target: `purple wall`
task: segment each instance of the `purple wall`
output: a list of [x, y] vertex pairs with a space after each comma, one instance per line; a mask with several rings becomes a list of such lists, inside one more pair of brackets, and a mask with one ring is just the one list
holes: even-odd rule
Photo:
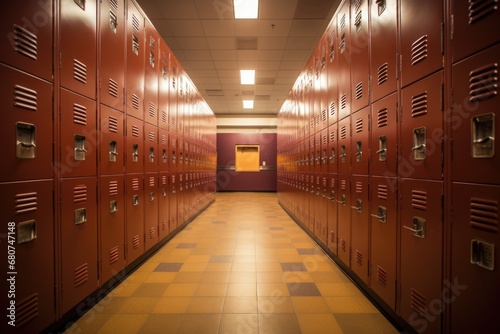
[[[276, 169], [277, 161], [277, 134], [267, 133], [263, 134], [243, 133], [218, 133], [217, 138], [217, 191], [277, 191], [277, 173]], [[235, 146], [240, 144], [256, 144], [260, 145], [260, 160], [261, 172], [235, 172]], [[263, 167], [263, 161], [267, 163]]]

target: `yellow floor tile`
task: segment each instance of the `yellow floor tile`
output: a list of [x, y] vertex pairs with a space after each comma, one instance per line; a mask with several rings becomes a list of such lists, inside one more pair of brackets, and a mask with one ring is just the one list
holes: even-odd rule
[[315, 334], [319, 333], [340, 334], [344, 333], [337, 322], [334, 316], [330, 314], [297, 314], [298, 320], [303, 334]]
[[256, 283], [254, 282], [252, 283], [229, 283], [228, 286], [226, 295], [229, 296], [256, 296], [257, 294]]
[[315, 313], [319, 314], [324, 313], [330, 313], [330, 310], [328, 306], [323, 297], [309, 296], [293, 296], [291, 297], [294, 307], [296, 313]]
[[191, 302], [192, 298], [188, 297], [161, 297], [153, 308], [152, 313], [186, 313], [188, 309]]
[[223, 307], [223, 313], [236, 313], [241, 314], [245, 313], [248, 314], [252, 313], [253, 314], [257, 314], [257, 296], [226, 296]]
[[194, 296], [195, 293], [198, 286], [198, 283], [172, 283], [168, 285], [168, 286], [162, 295], [162, 296], [166, 297], [181, 296], [189, 297]]
[[195, 297], [191, 299], [191, 303], [187, 312], [190, 313], [222, 313], [222, 309], [224, 300], [224, 297]]
[[96, 333], [101, 334], [134, 334], [138, 332], [138, 331], [146, 320], [148, 316], [147, 314], [120, 314], [116, 315], [112, 315]]

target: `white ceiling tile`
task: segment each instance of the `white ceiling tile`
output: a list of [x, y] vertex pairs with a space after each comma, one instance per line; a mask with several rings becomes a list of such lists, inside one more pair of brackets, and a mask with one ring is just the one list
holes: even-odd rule
[[234, 50], [236, 46], [236, 42], [234, 38], [232, 37], [209, 37], [208, 39], [207, 37], [207, 42], [211, 50], [221, 50], [219, 49], [228, 50]]
[[192, 61], [207, 61], [212, 59], [212, 55], [210, 51], [208, 50], [186, 50], [185, 49], [184, 54], [187, 60]]
[[164, 19], [198, 19], [198, 14], [193, 0], [170, 0], [166, 1], [162, 0], [156, 0], [156, 3]]
[[232, 0], [216, 0], [212, 1], [202, 0], [194, 0], [200, 19], [204, 20], [209, 19], [217, 19], [221, 20], [226, 19], [233, 19], [233, 9]]
[[206, 70], [215, 69], [214, 63], [211, 61], [188, 61], [192, 70]]
[[258, 44], [259, 51], [260, 50], [281, 50], [285, 49], [287, 41], [287, 39], [283, 37], [259, 37]]
[[214, 61], [215, 67], [219, 70], [226, 69], [237, 70], [239, 69], [239, 65], [237, 61]]
[[237, 59], [237, 55], [236, 50], [211, 50], [212, 58], [215, 61], [236, 61]]
[[293, 20], [259, 20], [259, 27], [258, 34], [259, 36], [274, 37], [284, 37], [289, 36], [292, 25]]
[[197, 20], [171, 20], [167, 21], [169, 29], [169, 33], [174, 36], [203, 36], [203, 29], [201, 23]]
[[295, 8], [297, 5], [297, 0], [260, 0], [260, 19], [266, 20], [283, 19], [287, 19], [292, 20], [295, 14]]
[[292, 37], [288, 38], [287, 43], [285, 49], [288, 50], [308, 50], [309, 53], [314, 48], [318, 41], [319, 40], [315, 37]]
[[178, 44], [181, 49], [191, 50], [208, 49], [208, 45], [206, 41], [206, 39], [199, 37], [177, 37], [176, 40]]
[[311, 19], [312, 20], [297, 20], [293, 21], [290, 31], [290, 36], [299, 37], [307, 36], [311, 37], [315, 37], [319, 38], [323, 32], [322, 28], [324, 23], [323, 20], [318, 20], [320, 19], [315, 20]]
[[206, 36], [213, 36], [217, 37], [230, 36], [234, 35], [234, 20], [204, 20], [200, 22]]

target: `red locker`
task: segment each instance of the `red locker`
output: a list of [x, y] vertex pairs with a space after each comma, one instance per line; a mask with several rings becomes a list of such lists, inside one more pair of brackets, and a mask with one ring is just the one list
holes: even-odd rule
[[315, 134], [314, 139], [314, 149], [315, 153], [314, 172], [316, 173], [320, 173], [321, 171], [322, 157], [322, 147], [321, 145], [322, 141], [321, 132], [319, 132]]
[[144, 187], [143, 174], [130, 174], [126, 176], [126, 235], [126, 261], [127, 265], [131, 263], [141, 255], [145, 252], [144, 238], [145, 233], [144, 228], [144, 214], [146, 202], [147, 199], [144, 196]]
[[125, 194], [125, 180], [123, 175], [111, 175], [100, 177], [100, 199], [98, 203], [100, 219], [99, 220], [100, 270], [99, 281], [101, 286], [104, 286], [106, 282], [119, 272], [125, 267], [125, 219], [126, 215]]
[[327, 242], [326, 244], [331, 251], [337, 256], [337, 249], [338, 245], [337, 236], [337, 212], [338, 204], [337, 200], [338, 190], [337, 191], [338, 175], [336, 174], [328, 174], [327, 177], [328, 186], [327, 191], [327, 197], [328, 201], [327, 214], [328, 221], [327, 226]]
[[161, 129], [168, 130], [169, 128], [169, 113], [170, 109], [169, 105], [169, 101], [170, 69], [170, 54], [171, 52], [168, 46], [164, 40], [160, 38], [160, 57], [159, 62], [160, 60], [159, 89], [159, 95], [158, 102], [159, 106], [158, 125]]
[[177, 132], [179, 136], [184, 136], [184, 124], [185, 114], [187, 109], [188, 89], [188, 82], [187, 75], [179, 62], [178, 88], [178, 92], [177, 119]]
[[323, 175], [324, 174], [328, 173], [329, 157], [330, 152], [329, 151], [329, 143], [328, 128], [326, 128], [321, 131], [321, 152], [320, 171]]
[[369, 188], [369, 176], [351, 175], [351, 259], [351, 269], [368, 285], [368, 266], [370, 254], [369, 253], [369, 217], [370, 213]]
[[371, 100], [376, 101], [385, 96], [396, 91], [397, 77], [398, 50], [397, 39], [397, 0], [373, 1], [370, 6], [370, 13], [371, 34], [370, 38], [371, 44], [370, 70], [371, 84]]
[[144, 146], [145, 144], [145, 158], [144, 163], [146, 172], [157, 172], [159, 168], [159, 162], [162, 158], [161, 154], [159, 150], [158, 137], [158, 128], [152, 124], [144, 123], [145, 141]]
[[0, 140], [4, 145], [4, 159], [0, 166], [1, 181], [7, 181], [46, 178], [51, 178], [53, 174], [52, 161], [53, 126], [52, 121], [52, 85], [35, 77], [23, 73], [0, 64], [0, 102], [3, 108], [2, 119], [2, 125], [3, 131], [0, 132]]
[[323, 218], [322, 216], [321, 199], [321, 177], [319, 173], [315, 173], [314, 178], [314, 208], [313, 206], [314, 214], [314, 225], [313, 225], [311, 230], [314, 234], [315, 236], [319, 238], [321, 233], [321, 222]]
[[461, 36], [453, 38], [453, 63], [463, 58], [488, 47], [499, 41], [499, 34], [493, 32], [497, 31], [498, 23], [500, 19], [500, 14], [497, 1], [484, 1], [474, 0], [466, 2], [454, 0], [452, 4], [453, 20], [452, 22], [453, 36]]
[[352, 131], [351, 140], [351, 174], [358, 174], [367, 175], [369, 171], [370, 150], [369, 149], [370, 133], [369, 129], [370, 119], [370, 111], [369, 106], [350, 115]]
[[317, 232], [317, 237], [321, 240], [324, 245], [327, 245], [328, 231], [328, 219], [329, 219], [328, 215], [329, 195], [328, 191], [329, 187], [329, 178], [327, 174], [322, 174], [320, 177], [320, 188], [319, 209], [319, 228]]
[[337, 123], [333, 123], [335, 124], [330, 125], [328, 129], [328, 152], [327, 150], [328, 156], [328, 173], [335, 173], [338, 171], [338, 167], [337, 144], [338, 137], [337, 128]]
[[500, 152], [499, 145], [495, 145], [495, 131], [500, 128], [500, 119], [497, 114], [499, 100], [498, 93], [497, 73], [500, 60], [500, 45], [497, 45], [453, 65], [453, 83], [454, 101], [452, 117], [453, 154], [452, 173], [453, 180], [494, 184], [500, 184]]
[[187, 201], [186, 197], [187, 193], [186, 190], [187, 178], [187, 174], [182, 172], [183, 171], [179, 171], [178, 176], [178, 189], [177, 204], [178, 210], [177, 214], [178, 218], [178, 226], [182, 225], [185, 223], [186, 219], [186, 207]]
[[352, 152], [351, 143], [351, 139], [350, 118], [348, 117], [338, 122], [338, 138], [337, 145], [338, 169], [339, 173], [346, 174], [350, 173], [351, 169], [351, 150]]
[[415, 178], [438, 179], [442, 179], [442, 160], [443, 116], [442, 93], [443, 75], [441, 71], [430, 76], [403, 89], [401, 93], [402, 114], [401, 129], [402, 127], [401, 135], [402, 151], [401, 162], [398, 168], [398, 175], [404, 178]]
[[169, 221], [169, 227], [171, 233], [173, 231], [179, 226], [178, 221], [178, 205], [177, 201], [178, 197], [178, 176], [176, 172], [170, 172], [169, 175], [170, 180], [169, 181], [170, 192], [169, 203], [170, 207], [169, 212], [170, 216]]
[[144, 127], [143, 121], [127, 115], [126, 120], [126, 143], [127, 141], [125, 165], [127, 173], [142, 173], [144, 170], [144, 157], [149, 155], [149, 150], [147, 155], [144, 151]]
[[337, 32], [337, 16], [334, 14], [326, 30], [328, 47], [327, 52], [327, 90], [328, 116], [328, 121], [331, 126], [338, 121], [338, 107], [339, 105], [338, 100], [339, 96], [338, 89], [338, 61], [339, 53], [337, 41], [338, 37]]
[[125, 84], [126, 94], [126, 110], [127, 114], [140, 119], [144, 119], [144, 110], [143, 106], [144, 98], [145, 56], [145, 21], [143, 16], [132, 0], [128, 0], [127, 11], [127, 33], [126, 38], [127, 42], [126, 51], [126, 60], [127, 60]]
[[185, 171], [189, 171], [190, 169], [190, 157], [189, 152], [190, 144], [188, 139], [186, 138], [184, 141], [184, 151], [183, 149], [184, 155], [184, 169]]
[[169, 135], [167, 131], [163, 129], [159, 128], [158, 131], [159, 141], [158, 146], [159, 170], [165, 172], [169, 170], [169, 165], [170, 161], [169, 154]]
[[370, 270], [370, 287], [379, 296], [394, 310], [396, 309], [396, 285], [397, 265], [396, 267], [397, 245], [397, 178], [382, 177], [372, 176], [370, 180], [371, 193], [370, 214]]
[[351, 248], [351, 202], [350, 179], [350, 175], [344, 175], [338, 174], [338, 188], [336, 199], [337, 203], [337, 228], [338, 256], [345, 265], [349, 267], [351, 266], [350, 258]]
[[60, 1], [60, 13], [59, 17], [60, 21], [58, 26], [60, 38], [60, 49], [57, 56], [60, 68], [60, 82], [61, 86], [92, 99], [96, 100], [97, 48], [97, 13], [96, 0], [91, 0], [87, 1]]
[[[1, 46], [0, 62], [24, 71], [49, 81], [53, 80], [52, 76], [53, 42], [53, 12], [54, 10], [52, 1], [33, 1], [35, 0], [21, 3], [13, 1], [4, 3], [3, 15], [0, 24], [0, 33], [3, 37]], [[6, 78], [3, 74], [1, 78]]]
[[443, 39], [443, 1], [429, 0], [416, 1], [410, 0], [400, 0], [400, 7], [401, 16], [400, 21], [401, 47], [401, 67], [402, 87], [406, 86], [442, 68], [443, 66]]
[[100, 108], [99, 151], [100, 152], [99, 163], [100, 174], [102, 175], [119, 174], [124, 172], [125, 143], [124, 132], [124, 114], [118, 111], [101, 104]]
[[66, 313], [98, 288], [98, 283], [97, 202], [97, 186], [96, 178], [77, 178], [73, 179], [66, 179], [61, 182], [61, 243], [62, 303], [62, 314]]
[[180, 133], [177, 137], [177, 141], [178, 157], [178, 161], [177, 168], [179, 171], [183, 171], [184, 169], [184, 139]]
[[171, 156], [170, 165], [170, 170], [173, 171], [177, 171], [178, 167], [178, 161], [177, 157], [179, 153], [177, 136], [173, 134], [170, 134], [170, 158]]
[[[55, 308], [54, 289], [57, 283], [54, 276], [54, 220], [53, 213], [55, 209], [53, 201], [53, 180], [27, 182], [0, 183], [0, 200], [3, 208], [0, 212], [2, 241], [1, 247], [5, 262], [0, 277], [5, 294], [0, 299], [0, 305], [5, 315], [0, 327], [3, 333], [11, 332], [12, 328], [7, 322], [13, 320], [10, 316], [11, 312], [7, 310], [11, 302], [15, 300], [15, 328], [17, 332], [30, 333], [39, 333], [56, 320]], [[15, 263], [13, 268], [7, 267], [8, 255], [13, 253], [13, 247], [15, 251]], [[9, 296], [10, 284], [12, 276], [14, 276], [15, 284], [15, 296]]]
[[349, 1], [344, 1], [342, 5], [339, 8], [336, 14], [337, 28], [337, 33], [338, 65], [337, 77], [338, 89], [338, 121], [348, 116], [351, 112], [351, 79], [350, 75], [351, 71], [351, 53], [350, 26], [350, 12]]
[[160, 36], [149, 20], [145, 20], [145, 25], [146, 36], [145, 45], [145, 78], [144, 99], [145, 111], [144, 118], [145, 122], [155, 125], [158, 125], [159, 96], [159, 81], [160, 55], [159, 48], [160, 50], [159, 42]]
[[320, 41], [319, 50], [319, 69], [319, 84], [320, 92], [319, 90], [320, 98], [320, 106], [321, 128], [322, 130], [327, 128], [329, 124], [329, 113], [328, 107], [329, 105], [327, 88], [328, 90], [328, 73], [327, 69], [328, 47], [328, 37], [326, 33], [324, 33]]
[[149, 249], [159, 241], [159, 193], [158, 173], [146, 173], [144, 176], [144, 193], [143, 197], [145, 202], [144, 207], [144, 225], [145, 241], [144, 240], [145, 250]]
[[494, 333], [498, 328], [498, 321], [495, 316], [496, 310], [500, 309], [500, 303], [498, 299], [500, 292], [500, 273], [496, 256], [499, 251], [495, 249], [500, 243], [500, 235], [498, 231], [498, 216], [500, 197], [500, 188], [496, 186], [460, 183], [453, 183], [452, 189], [453, 199], [452, 249], [451, 260], [451, 281], [445, 281], [445, 307], [451, 308], [451, 330], [455, 333]]
[[125, 58], [125, 0], [112, 0], [108, 1], [100, 1], [100, 26], [98, 35], [100, 50], [99, 58], [100, 62], [99, 74], [100, 72], [100, 83], [99, 94], [101, 103], [118, 110], [124, 112], [124, 96], [125, 78], [124, 71], [126, 59]]
[[170, 53], [170, 72], [169, 74], [170, 86], [168, 91], [169, 95], [168, 107], [169, 109], [168, 113], [169, 119], [169, 132], [173, 134], [177, 134], [177, 122], [178, 104], [179, 96], [178, 98], [179, 84], [179, 63], [177, 59], [173, 53]]
[[442, 296], [443, 234], [442, 203], [443, 183], [438, 181], [418, 180], [402, 180], [401, 194], [402, 202], [401, 227], [400, 284], [400, 316], [417, 331], [422, 332], [437, 333], [441, 332], [441, 306], [439, 301]]
[[61, 88], [60, 93], [61, 140], [60, 153], [60, 162], [61, 166], [60, 173], [60, 177], [76, 177], [96, 175], [97, 155], [97, 146], [96, 105], [95, 101]]
[[158, 207], [158, 220], [159, 224], [158, 229], [158, 236], [159, 240], [163, 239], [170, 233], [169, 218], [169, 213], [170, 209], [169, 204], [169, 197], [170, 193], [169, 184], [169, 176], [167, 172], [160, 172], [159, 177], [159, 184]]
[[397, 130], [397, 95], [394, 93], [376, 102], [371, 105], [371, 132], [370, 169], [372, 175], [383, 175], [389, 177], [395, 177], [397, 172], [397, 145], [398, 141]]

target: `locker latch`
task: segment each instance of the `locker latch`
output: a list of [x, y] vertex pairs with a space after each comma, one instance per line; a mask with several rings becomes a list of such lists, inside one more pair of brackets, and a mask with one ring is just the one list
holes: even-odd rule
[[357, 141], [356, 144], [356, 162], [361, 162], [362, 160], [362, 143], [361, 141]]
[[332, 201], [335, 201], [335, 192], [333, 191], [331, 191], [330, 196], [328, 199]]
[[322, 164], [326, 164], [327, 162], [327, 152], [325, 148], [323, 151], [322, 162]]
[[31, 124], [19, 122], [16, 123], [16, 157], [23, 159], [31, 159], [35, 158], [36, 150], [35, 125]]
[[111, 200], [110, 203], [109, 207], [110, 211], [110, 213], [114, 213], [118, 211], [117, 202], [116, 200]]
[[387, 137], [385, 136], [380, 136], [379, 139], [379, 148], [376, 152], [379, 156], [379, 161], [386, 161], [387, 159]]
[[379, 16], [385, 11], [386, 7], [386, 0], [376, 0], [376, 3], [378, 7], [378, 16]]
[[377, 214], [371, 214], [371, 216], [376, 218], [382, 223], [386, 223], [387, 221], [387, 212], [386, 208], [382, 206], [378, 206], [378, 210]]
[[425, 160], [426, 154], [426, 129], [425, 127], [421, 127], [419, 128], [415, 128], [413, 131], [413, 148], [410, 150], [413, 151], [414, 156], [414, 160]]
[[494, 250], [495, 245], [492, 243], [488, 243], [484, 241], [473, 239], [471, 242], [471, 260], [470, 258], [471, 263], [479, 266], [489, 270], [494, 270], [494, 254], [495, 248]]
[[346, 155], [347, 157], [346, 151], [346, 147], [345, 145], [341, 145], [341, 155], [340, 153], [341, 162], [344, 163], [346, 162]]
[[176, 187], [172, 186], [172, 194], [175, 194], [176, 192], [175, 188]]
[[17, 224], [17, 244], [21, 244], [29, 242], [37, 238], [37, 224], [35, 220], [31, 220], [27, 221], [21, 222]]
[[132, 36], [132, 50], [134, 54], [139, 55], [139, 39], [134, 33]]
[[332, 164], [334, 164], [335, 160], [335, 149], [333, 148], [331, 149], [330, 162]]
[[84, 161], [86, 158], [86, 152], [87, 154], [86, 145], [86, 140], [85, 136], [79, 135], [75, 135], [74, 138], [74, 159], [77, 161]]
[[167, 163], [167, 152], [164, 148], [162, 151], [162, 161], [163, 163]]
[[139, 195], [133, 195], [132, 202], [133, 206], [135, 206], [139, 205]]
[[138, 144], [133, 144], [132, 147], [132, 162], [136, 163], [138, 162], [139, 154], [139, 148]]
[[110, 141], [109, 144], [109, 161], [112, 162], [116, 162], [117, 160], [117, 154], [118, 156], [117, 149], [117, 145], [116, 141]]
[[175, 166], [176, 162], [176, 154], [174, 150], [172, 153], [172, 162]]
[[356, 201], [356, 205], [355, 206], [351, 206], [351, 208], [356, 210], [358, 213], [362, 213], [362, 201], [361, 199], [357, 199]]
[[80, 225], [85, 223], [86, 221], [87, 223], [87, 215], [86, 208], [78, 208], [80, 209], [76, 209], [74, 213], [74, 221], [75, 225]]
[[167, 191], [165, 187], [164, 189], [163, 187], [162, 192], [163, 197], [166, 197], [167, 195]]
[[154, 192], [150, 192], [149, 195], [150, 200], [152, 203], [155, 199], [155, 195]]
[[346, 205], [346, 195], [344, 194], [341, 195], [341, 200], [339, 201], [338, 199], [337, 202], [344, 206]]
[[472, 125], [472, 156], [475, 158], [490, 158], [494, 156], [495, 152], [495, 114], [491, 113], [474, 117], [471, 119]]
[[150, 163], [154, 163], [154, 147], [150, 147], [149, 160]]
[[421, 238], [425, 238], [425, 227], [426, 221], [423, 217], [413, 217], [413, 228], [411, 228], [407, 226], [403, 226], [404, 228], [409, 230], [412, 231], [414, 236]]

